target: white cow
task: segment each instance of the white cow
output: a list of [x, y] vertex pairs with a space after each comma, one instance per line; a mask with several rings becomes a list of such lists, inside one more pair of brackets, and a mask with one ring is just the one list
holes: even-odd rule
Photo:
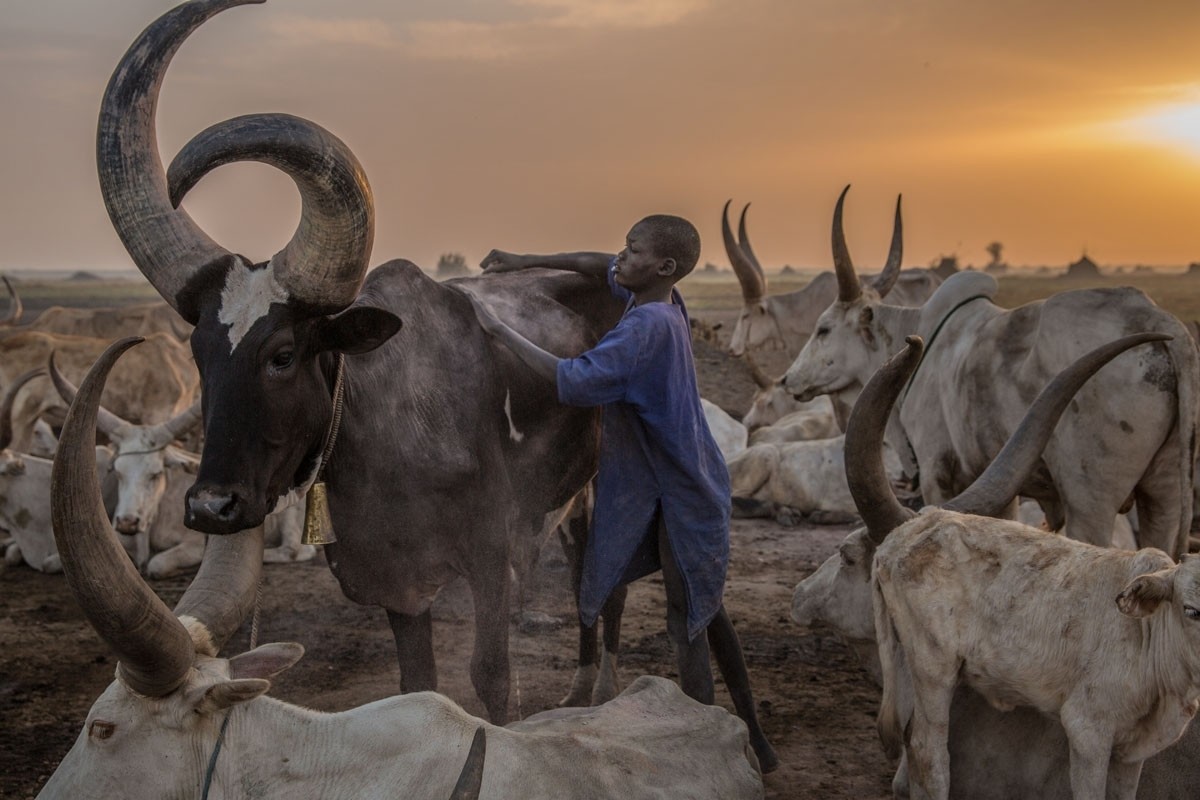
[[[762, 797], [762, 779], [743, 722], [721, 708], [691, 701], [671, 680], [641, 677], [615, 700], [597, 708], [552, 711], [502, 729], [469, 715], [451, 701], [430, 691], [392, 697], [337, 714], [318, 713], [265, 697], [271, 677], [290, 667], [304, 652], [298, 644], [268, 644], [226, 660], [215, 655], [252, 606], [263, 539], [250, 532], [212, 538], [199, 574], [172, 613], [132, 569], [96, 496], [95, 463], [78, 455], [92, 446], [99, 395], [109, 368], [131, 340], [115, 343], [86, 377], [64, 427], [53, 478], [55, 531], [69, 584], [93, 626], [118, 654], [116, 679], [94, 704], [78, 739], [38, 796], [48, 799], [197, 797], [209, 780], [213, 797], [305, 798], [507, 798], [678, 797], [745, 800]], [[485, 731], [488, 751], [477, 790], [464, 792], [454, 782], [476, 732]]]
[[1192, 510], [1192, 486], [1198, 439], [1195, 432], [1200, 404], [1200, 359], [1183, 326], [1141, 292], [1130, 288], [1069, 291], [1010, 310], [995, 305], [996, 279], [975, 271], [950, 276], [921, 309], [888, 305], [859, 284], [840, 232], [843, 197], [838, 200], [834, 229], [840, 296], [822, 315], [817, 330], [784, 377], [788, 389], [803, 399], [830, 393], [849, 403], [882, 362], [900, 349], [905, 336], [918, 333], [930, 342], [925, 357], [904, 393], [889, 430], [889, 441], [900, 454], [914, 453], [924, 501], [936, 504], [958, 493], [980, 474], [1011, 432], [1038, 391], [1061, 369], [1097, 344], [1140, 331], [1162, 332], [1174, 340], [1129, 352], [1101, 371], [1077, 396], [1072, 409], [1055, 432], [1021, 494], [1039, 500], [1054, 530], [1063, 527], [1070, 538], [1107, 545], [1112, 520], [1131, 496], [1136, 499], [1140, 544], [1156, 546], [1173, 555], [1185, 551]]
[[[819, 274], [806, 286], [790, 293], [768, 296], [765, 272], [753, 252], [745, 228], [747, 205], [741, 213], [738, 239], [734, 239], [728, 220], [730, 200], [723, 210], [722, 229], [726, 251], [742, 289], [743, 306], [731, 337], [730, 354], [738, 356], [771, 343], [791, 355], [798, 353], [816, 326], [817, 319], [838, 294], [837, 281], [829, 271]], [[881, 273], [864, 286], [899, 305], [921, 305], [942, 281], [937, 275], [925, 269], [901, 270], [902, 246], [902, 229], [899, 198], [898, 197], [893, 237], [887, 263]]]
[[[844, 522], [857, 514], [846, 480], [844, 462], [844, 435], [833, 438], [813, 441], [753, 444], [728, 462], [733, 497], [739, 513], [748, 516], [773, 516], [783, 524], [795, 524], [799, 515], [815, 515], [821, 521]], [[900, 460], [892, 454], [888, 466], [889, 475], [896, 480], [902, 478]]]
[[709, 429], [726, 461], [745, 449], [747, 442], [747, 429], [743, 424], [735, 419], [721, 408], [708, 400], [702, 399], [701, 402]]
[[[753, 436], [759, 429], [776, 425], [786, 418], [799, 419], [811, 419], [810, 427], [830, 432], [822, 436], [812, 435], [805, 438], [830, 438], [838, 435], [842, 432], [833, 403], [828, 396], [822, 396], [803, 402], [798, 400], [785, 388], [783, 379], [771, 380], [748, 354], [745, 358], [757, 388], [749, 409], [743, 417], [743, 423]], [[848, 407], [842, 415], [843, 420], [848, 413]], [[794, 415], [806, 414], [803, 418]]]
[[881, 738], [893, 756], [905, 745], [911, 781], [921, 797], [948, 798], [951, 778], [948, 744], [952, 699], [960, 682], [976, 690], [998, 709], [1028, 706], [1060, 720], [1070, 746], [1071, 789], [1076, 799], [1104, 797], [1135, 798], [1142, 762], [1180, 737], [1200, 704], [1200, 665], [1195, 654], [1200, 634], [1190, 616], [1200, 617], [1200, 559], [1176, 566], [1164, 552], [1149, 549], [1133, 552], [1098, 547], [1049, 534], [1015, 522], [981, 517], [1007, 507], [1033, 468], [1059, 417], [1084, 379], [1128, 347], [1163, 339], [1161, 333], [1128, 337], [1092, 352], [1056, 378], [1038, 398], [1003, 451], [972, 486], [941, 508], [928, 508], [918, 516], [899, 505], [882, 473], [880, 443], [889, 410], [921, 357], [920, 339], [909, 337], [910, 347], [894, 358], [863, 389], [847, 432], [849, 479], [876, 550], [871, 578], [874, 621], [883, 685], [879, 722]]

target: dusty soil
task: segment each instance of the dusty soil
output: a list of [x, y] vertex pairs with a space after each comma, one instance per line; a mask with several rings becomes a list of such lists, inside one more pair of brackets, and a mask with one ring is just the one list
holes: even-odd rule
[[[783, 762], [779, 770], [765, 778], [767, 798], [853, 798], [867, 800], [888, 798], [891, 770], [873, 731], [878, 692], [847, 649], [828, 631], [801, 632], [788, 618], [792, 588], [833, 551], [849, 529], [841, 526], [784, 528], [769, 520], [735, 520], [732, 529], [732, 560], [725, 601], [742, 640], [763, 723]], [[73, 743], [90, 705], [112, 678], [115, 661], [84, 620], [62, 579], [19, 567], [0, 570], [0, 798], [32, 798]], [[384, 612], [351, 604], [342, 595], [321, 557], [307, 565], [265, 565], [259, 641], [298, 641], [308, 649], [304, 660], [274, 683], [273, 696], [324, 710], [339, 710], [396, 693], [400, 677]], [[511, 648], [514, 675], [509, 712], [519, 718], [554, 706], [568, 689], [573, 670], [577, 636], [566, 563], [553, 539], [543, 550], [525, 610], [542, 614], [513, 617]], [[631, 587], [624, 625], [620, 669], [623, 685], [645, 673], [675, 677], [666, 628], [662, 581], [649, 577]], [[470, 594], [460, 580], [442, 592], [433, 610], [441, 690], [476, 715], [484, 713], [467, 677], [473, 625]], [[746, 368], [700, 342], [695, 348], [703, 395], [734, 412], [744, 411], [753, 392]], [[155, 589], [172, 605], [182, 592], [188, 578], [156, 582]], [[238, 653], [248, 645], [248, 623], [226, 650]], [[780, 354], [766, 358], [769, 371], [782, 373], [787, 357]], [[717, 701], [733, 709], [723, 691]]]

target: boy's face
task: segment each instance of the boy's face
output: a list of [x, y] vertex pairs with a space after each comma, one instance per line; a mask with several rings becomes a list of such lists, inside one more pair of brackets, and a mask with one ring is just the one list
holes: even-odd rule
[[650, 229], [640, 222], [632, 228], [627, 235], [625, 248], [618, 254], [613, 278], [617, 284], [635, 293], [672, 282], [676, 267], [674, 258], [662, 257], [656, 253]]

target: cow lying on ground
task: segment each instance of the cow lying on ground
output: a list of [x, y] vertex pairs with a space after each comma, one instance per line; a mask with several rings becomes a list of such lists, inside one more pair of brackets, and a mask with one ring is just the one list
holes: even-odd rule
[[905, 390], [888, 431], [888, 441], [902, 457], [913, 451], [925, 502], [939, 503], [963, 490], [994, 457], [1036, 395], [1053, 375], [1094, 346], [1139, 331], [1157, 331], [1174, 340], [1129, 352], [1101, 371], [1075, 398], [1074, 411], [1063, 418], [1020, 494], [1039, 500], [1054, 530], [1063, 528], [1071, 538], [1107, 545], [1112, 519], [1133, 495], [1139, 518], [1139, 544], [1155, 546], [1174, 556], [1185, 551], [1192, 510], [1192, 487], [1198, 440], [1195, 432], [1200, 401], [1200, 359], [1181, 323], [1139, 291], [1129, 288], [1068, 291], [1009, 310], [995, 305], [996, 280], [980, 272], [961, 272], [947, 279], [921, 308], [904, 308], [883, 302], [862, 288], [848, 253], [841, 226], [844, 192], [835, 209], [834, 234], [839, 296], [822, 315], [817, 330], [784, 377], [788, 389], [804, 400], [826, 393], [850, 403], [877, 368], [900, 348], [905, 336], [918, 333], [930, 341], [924, 359]]
[[745, 426], [715, 404], [703, 399], [701, 401], [706, 421], [721, 453], [727, 461], [745, 449], [747, 444], [747, 430]]
[[[735, 509], [740, 516], [772, 516], [783, 525], [795, 525], [804, 517], [825, 524], [850, 522], [857, 514], [846, 480], [844, 464], [844, 436], [814, 441], [753, 444], [728, 462]], [[891, 455], [888, 472], [893, 480], [901, 480], [900, 460]]]
[[[92, 625], [119, 655], [116, 679], [93, 705], [85, 727], [38, 797], [50, 799], [195, 797], [210, 778], [213, 797], [304, 798], [528, 798], [535, 800], [604, 797], [636, 798], [679, 797], [731, 800], [762, 798], [761, 776], [743, 723], [725, 710], [691, 701], [671, 680], [641, 677], [615, 700], [597, 708], [550, 711], [501, 729], [474, 717], [443, 696], [428, 691], [393, 697], [340, 713], [319, 713], [265, 697], [272, 677], [294, 664], [304, 652], [298, 644], [267, 644], [228, 659], [215, 657], [254, 600], [257, 566], [234, 588], [217, 577], [235, 558], [256, 566], [261, 560], [261, 537], [248, 533], [214, 538], [200, 572], [173, 615], [132, 569], [98, 500], [95, 462], [78, 456], [92, 447], [100, 391], [111, 364], [136, 340], [123, 340], [107, 351], [84, 381], [64, 427], [60, 455], [54, 467], [54, 526], [70, 587]], [[476, 790], [455, 794], [455, 780], [477, 730], [485, 730], [487, 755]]]
[[[50, 477], [53, 460], [11, 450], [12, 432], [11, 413], [15, 397], [30, 380], [45, 377], [45, 369], [36, 369], [17, 377], [6, 389], [0, 402], [0, 526], [8, 535], [3, 544], [5, 565], [14, 566], [23, 562], [40, 572], [57, 573], [62, 569], [58, 553], [55, 547], [50, 522]], [[101, 472], [106, 476], [104, 497], [109, 509], [115, 504], [115, 480], [109, 477], [113, 453], [108, 447], [95, 447], [95, 458]]]
[[[1135, 796], [1142, 762], [1180, 737], [1194, 716], [1200, 692], [1188, 651], [1197, 636], [1187, 610], [1200, 603], [1200, 560], [1174, 565], [1163, 552], [1150, 549], [1130, 552], [1084, 544], [1009, 521], [984, 518], [1010, 504], [1074, 391], [1062, 392], [1070, 373], [1090, 361], [1084, 375], [1132, 344], [1163, 339], [1160, 333], [1130, 337], [1093, 352], [1052, 382], [1001, 453], [972, 486], [939, 509], [927, 509], [918, 516], [899, 505], [882, 473], [880, 443], [887, 414], [921, 356], [920, 340], [911, 336], [909, 348], [890, 361], [863, 391], [847, 432], [849, 479], [872, 540], [878, 542], [872, 575], [872, 598], [883, 685], [879, 722], [881, 737], [893, 756], [905, 745], [911, 781], [918, 796], [949, 797], [951, 776], [948, 743], [952, 699], [960, 680], [1002, 710], [1026, 705], [1060, 719], [1070, 745], [1070, 783], [1075, 798]], [[1043, 403], [1043, 396], [1061, 394], [1053, 403]], [[912, 708], [906, 708], [904, 699], [911, 688]]]

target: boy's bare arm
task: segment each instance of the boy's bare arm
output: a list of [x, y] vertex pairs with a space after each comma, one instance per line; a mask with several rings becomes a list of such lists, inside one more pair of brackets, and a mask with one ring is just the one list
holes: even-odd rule
[[507, 272], [534, 267], [571, 271], [606, 280], [608, 267], [613, 258], [613, 254], [594, 252], [578, 252], [547, 255], [516, 254], [494, 249], [481, 261], [481, 266], [485, 274]]
[[479, 300], [475, 296], [468, 293], [468, 297], [473, 305], [477, 320], [485, 332], [502, 342], [537, 374], [553, 384], [557, 384], [557, 367], [560, 359], [531, 342], [499, 319]]

